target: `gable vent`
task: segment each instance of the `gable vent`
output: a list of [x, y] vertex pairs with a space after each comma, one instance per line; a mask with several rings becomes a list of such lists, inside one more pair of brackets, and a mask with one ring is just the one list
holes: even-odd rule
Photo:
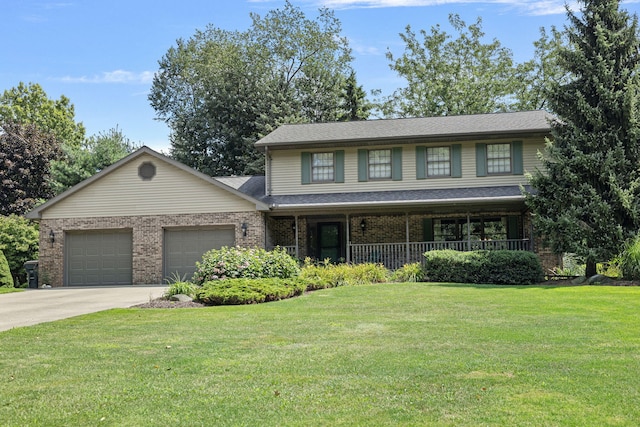
[[139, 166], [138, 170], [138, 174], [141, 179], [147, 181], [151, 180], [156, 174], [156, 168], [154, 164], [150, 162], [144, 162]]

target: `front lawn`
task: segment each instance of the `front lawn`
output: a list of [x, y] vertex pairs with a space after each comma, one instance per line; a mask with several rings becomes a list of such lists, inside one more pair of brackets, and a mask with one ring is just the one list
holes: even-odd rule
[[20, 288], [6, 287], [0, 287], [0, 294], [10, 293], [17, 292], [21, 292], [25, 290]]
[[196, 425], [327, 425], [438, 425], [508, 425], [529, 426], [551, 425], [604, 426], [637, 425], [640, 415], [640, 287], [527, 287], [420, 284], [385, 284], [321, 290], [293, 299], [259, 305], [180, 309], [119, 309], [0, 333], [0, 424], [12, 426], [37, 425], [115, 425], [119, 426]]

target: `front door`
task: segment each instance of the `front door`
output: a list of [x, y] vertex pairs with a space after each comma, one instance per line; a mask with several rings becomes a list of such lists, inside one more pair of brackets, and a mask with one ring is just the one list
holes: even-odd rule
[[317, 227], [318, 239], [317, 238], [318, 246], [317, 251], [318, 259], [322, 261], [328, 259], [332, 262], [338, 262], [340, 258], [344, 258], [342, 231], [342, 223], [319, 223]]

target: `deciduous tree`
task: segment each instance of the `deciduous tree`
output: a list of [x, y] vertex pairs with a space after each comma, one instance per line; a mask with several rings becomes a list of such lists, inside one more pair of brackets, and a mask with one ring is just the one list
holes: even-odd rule
[[75, 122], [75, 111], [74, 106], [67, 97], [63, 95], [57, 100], [49, 98], [41, 86], [36, 83], [25, 84], [21, 81], [17, 87], [5, 91], [0, 97], [0, 122], [14, 122], [35, 124], [42, 131], [53, 134], [62, 144], [79, 147], [85, 136], [84, 124]]
[[340, 23], [331, 11], [323, 8], [316, 19], [308, 19], [302, 11], [287, 1], [283, 9], [271, 11], [263, 17], [252, 13], [252, 28], [243, 32], [231, 32], [210, 26], [187, 40], [179, 40], [159, 62], [159, 71], [155, 77], [149, 99], [159, 118], [167, 122], [171, 130], [171, 156], [209, 175], [225, 175], [261, 172], [263, 167], [261, 155], [252, 147], [255, 141], [283, 123], [327, 121], [336, 120], [340, 113], [340, 99], [343, 83], [349, 74], [350, 52], [346, 39], [340, 35], [341, 29]]
[[66, 147], [65, 161], [53, 162], [52, 167], [52, 172], [57, 178], [53, 183], [55, 193], [58, 194], [99, 172], [139, 148], [126, 137], [121, 130], [116, 127], [104, 132], [91, 136], [82, 143], [80, 147]]
[[39, 199], [47, 199], [53, 196], [50, 175], [50, 161], [59, 157], [61, 153], [60, 144], [54, 135], [43, 131], [33, 124], [25, 124], [14, 122], [0, 123], [0, 215], [23, 214], [32, 209]]
[[551, 108], [548, 100], [555, 87], [569, 82], [571, 77], [567, 70], [560, 66], [558, 57], [560, 49], [567, 45], [566, 35], [553, 26], [548, 31], [544, 28], [540, 29], [541, 38], [534, 42], [534, 58], [516, 66], [516, 72], [517, 82], [514, 86], [514, 95], [515, 101], [511, 108], [517, 111], [535, 110], [542, 109], [548, 110]]
[[405, 44], [405, 52], [397, 58], [391, 51], [387, 51], [387, 57], [391, 63], [390, 67], [408, 82], [406, 87], [398, 89], [389, 97], [381, 103], [382, 113], [388, 117], [398, 116], [403, 117], [432, 116], [483, 113], [488, 113], [508, 110], [516, 81], [512, 53], [496, 39], [488, 43], [483, 42], [485, 34], [482, 29], [482, 21], [479, 17], [474, 24], [468, 25], [457, 15], [453, 14], [449, 16], [450, 25], [458, 32], [458, 37], [454, 38], [436, 25], [429, 32], [421, 30], [422, 41], [409, 25], [400, 36]]

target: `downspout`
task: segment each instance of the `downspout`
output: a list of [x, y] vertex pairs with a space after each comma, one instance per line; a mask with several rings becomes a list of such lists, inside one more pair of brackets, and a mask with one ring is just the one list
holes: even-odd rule
[[265, 147], [265, 178], [266, 176], [265, 183], [265, 195], [267, 196], [271, 196], [271, 164], [272, 160], [269, 151], [268, 147]]

